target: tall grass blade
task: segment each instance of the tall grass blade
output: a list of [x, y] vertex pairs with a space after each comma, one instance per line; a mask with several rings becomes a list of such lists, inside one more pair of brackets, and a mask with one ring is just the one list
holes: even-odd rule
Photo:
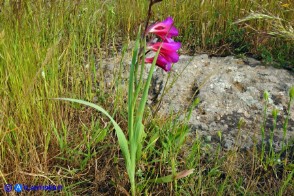
[[101, 107], [90, 102], [85, 101], [77, 99], [67, 98], [52, 98], [56, 100], [61, 100], [73, 102], [78, 103], [94, 108], [108, 117], [111, 121], [115, 129], [117, 136], [119, 145], [123, 154], [125, 158], [127, 170], [129, 170], [130, 160], [130, 155], [129, 151], [128, 142], [121, 128], [120, 127], [116, 122], [110, 115], [110, 114]]

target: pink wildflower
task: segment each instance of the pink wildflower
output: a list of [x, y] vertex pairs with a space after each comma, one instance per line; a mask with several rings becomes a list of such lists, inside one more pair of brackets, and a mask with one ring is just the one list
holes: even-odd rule
[[[160, 49], [159, 55], [157, 59], [156, 65], [160, 67], [166, 71], [170, 71], [172, 62], [173, 63], [177, 63], [179, 59], [179, 54], [178, 56], [177, 50], [179, 50], [181, 46], [181, 42], [175, 42], [172, 38], [173, 36], [177, 36], [178, 35], [178, 31], [173, 25], [173, 19], [169, 16], [167, 19], [161, 22], [153, 24], [147, 29], [146, 33], [153, 33], [158, 36], [164, 41], [162, 42], [152, 43], [148, 44], [147, 50], [148, 49], [156, 52]], [[152, 63], [154, 58], [155, 57], [150, 57], [152, 58], [146, 58], [145, 61], [147, 63]]]

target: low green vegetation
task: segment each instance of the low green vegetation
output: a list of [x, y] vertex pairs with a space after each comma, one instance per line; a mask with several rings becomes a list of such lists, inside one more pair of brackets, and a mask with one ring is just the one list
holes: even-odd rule
[[[67, 97], [94, 102], [107, 110], [123, 130], [128, 130], [127, 92], [124, 88], [115, 86], [122, 81], [119, 72], [110, 85], [106, 83], [102, 62], [109, 57], [117, 59], [117, 66], [124, 66], [122, 60], [128, 51], [129, 41], [135, 40], [140, 25], [144, 26], [148, 5], [148, 0], [133, 1], [129, 0], [84, 1], [78, 0], [67, 1], [53, 0], [48, 1], [38, 0], [17, 1], [13, 0], [1, 1], [0, 2], [0, 177], [1, 193], [6, 194], [2, 185], [19, 183], [31, 185], [38, 184], [63, 184], [63, 193], [76, 195], [93, 194], [101, 195], [128, 194], [130, 185], [124, 164], [124, 160], [118, 144], [114, 129], [109, 119], [93, 109], [78, 104], [53, 100], [49, 98]], [[256, 144], [250, 151], [242, 152], [236, 147], [226, 152], [221, 145], [212, 145], [195, 136], [190, 136], [189, 126], [175, 114], [165, 117], [153, 116], [147, 108], [143, 118], [146, 135], [136, 173], [137, 193], [150, 194], [207, 195], [211, 194], [248, 195], [291, 195], [294, 190], [293, 173], [294, 156], [293, 141], [289, 141], [280, 152], [275, 152], [272, 147], [272, 140], [260, 147]], [[183, 53], [206, 52], [212, 55], [226, 55], [230, 54], [249, 55], [278, 66], [293, 69], [293, 32], [294, 4], [290, 1], [250, 1], [240, 0], [226, 1], [164, 0], [153, 7], [152, 21], [160, 20], [172, 15], [181, 34], [177, 39], [183, 43]], [[193, 174], [183, 179], [176, 175], [171, 183], [154, 183], [154, 179], [194, 168]], [[294, 98], [294, 88], [290, 93], [288, 115]], [[266, 117], [277, 121], [277, 112], [273, 110], [273, 117]], [[258, 19], [250, 11], [263, 16]], [[283, 134], [287, 131], [287, 116]], [[265, 126], [261, 126], [261, 131], [268, 131]], [[188, 110], [186, 120], [190, 115]], [[265, 15], [273, 17], [268, 19]]]

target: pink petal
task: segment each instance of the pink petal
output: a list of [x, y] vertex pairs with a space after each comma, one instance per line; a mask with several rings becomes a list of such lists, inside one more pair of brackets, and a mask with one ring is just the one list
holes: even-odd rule
[[179, 57], [178, 53], [173, 51], [174, 52], [169, 52], [161, 51], [160, 54], [161, 55], [168, 61], [174, 63], [178, 62], [179, 58]]
[[155, 34], [164, 40], [168, 38], [175, 37], [173, 36], [178, 36], [178, 30], [173, 26], [167, 29], [162, 30], [154, 32]]
[[148, 48], [154, 50], [152, 51], [157, 51], [160, 47], [161, 45], [161, 50], [173, 51], [177, 51], [179, 48], [180, 50], [181, 44], [180, 42], [156, 42], [158, 43], [150, 44], [148, 47]]
[[[159, 55], [157, 59], [156, 65], [160, 67], [166, 71], [168, 71], [166, 72], [170, 71], [171, 67], [171, 62], [168, 62], [164, 57]], [[145, 60], [145, 63], [152, 63], [154, 59], [154, 57], [150, 58], [146, 58]]]
[[178, 62], [179, 58], [179, 56], [177, 52], [177, 50], [181, 47], [181, 43], [179, 42], [162, 42], [164, 43], [159, 42], [158, 43], [150, 44], [149, 43], [148, 49], [150, 49], [156, 52], [160, 47], [161, 46], [160, 52], [159, 52], [161, 56], [162, 56], [169, 62], [174, 62], [172, 63]]
[[147, 29], [146, 33], [153, 33], [160, 37], [164, 40], [167, 38], [172, 38], [170, 37], [176, 36], [178, 35], [178, 31], [173, 25], [173, 19], [170, 17], [168, 17], [168, 18], [161, 22], [156, 23], [152, 25]]
[[173, 19], [171, 17], [167, 17], [169, 18], [165, 18], [167, 19], [161, 22], [158, 22], [148, 27], [150, 28], [147, 29], [147, 33], [149, 32], [153, 33], [159, 31], [157, 32], [161, 32], [161, 31], [166, 29], [170, 29], [173, 23]]
[[172, 26], [174, 21], [173, 21], [172, 17], [168, 17], [163, 21], [162, 22], [163, 24], [170, 27], [171, 26]]
[[174, 36], [178, 36], [179, 33], [177, 29], [173, 26], [169, 29], [168, 34], [168, 36], [169, 38]]

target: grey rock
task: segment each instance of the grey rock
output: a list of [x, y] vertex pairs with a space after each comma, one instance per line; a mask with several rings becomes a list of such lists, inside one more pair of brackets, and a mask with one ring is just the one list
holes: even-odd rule
[[[248, 149], [254, 144], [254, 141], [261, 142], [261, 137], [260, 127], [263, 123], [263, 111], [265, 102], [263, 99], [263, 94], [266, 89], [270, 93], [269, 97], [266, 126], [266, 140], [268, 141], [270, 131], [273, 126], [271, 112], [276, 107], [279, 111], [277, 128], [274, 132], [275, 139], [273, 146], [279, 149], [283, 140], [283, 125], [287, 111], [287, 105], [289, 100], [288, 93], [290, 87], [294, 85], [294, 73], [286, 70], [263, 66], [260, 61], [251, 58], [239, 59], [232, 56], [226, 57], [215, 57], [209, 58], [207, 54], [192, 56], [181, 55], [178, 63], [174, 64], [171, 72], [167, 73], [157, 67], [153, 76], [147, 104], [155, 111], [159, 108], [157, 115], [161, 116], [178, 113], [182, 120], [195, 99], [199, 97], [200, 101], [198, 106], [192, 110], [191, 117], [189, 121], [191, 131], [196, 132], [201, 136], [214, 142], [214, 138], [218, 138], [217, 133], [222, 131], [222, 144], [225, 148], [229, 149], [236, 145], [237, 147]], [[121, 76], [121, 83], [117, 88], [122, 85], [126, 86], [128, 80], [131, 57], [131, 53], [125, 56], [121, 65], [119, 59], [106, 59], [100, 65], [104, 66], [104, 79], [107, 84]], [[294, 137], [294, 116], [293, 105], [288, 123], [287, 140]], [[150, 65], [146, 65], [143, 78], [147, 78], [150, 69]], [[241, 118], [243, 123], [239, 123]]]
[[[192, 111], [192, 115], [189, 124], [201, 134], [208, 136], [215, 136], [218, 131], [223, 131], [224, 147], [230, 149], [234, 143], [242, 148], [249, 148], [254, 144], [253, 140], [261, 141], [261, 136], [260, 127], [263, 121], [263, 113], [264, 105], [263, 94], [266, 89], [270, 95], [268, 105], [268, 117], [266, 127], [266, 132], [267, 138], [273, 125], [271, 115], [272, 109], [276, 108], [280, 111], [275, 135], [280, 136], [277, 142], [281, 141], [283, 133], [282, 129], [289, 99], [288, 94], [290, 87], [294, 85], [294, 73], [289, 71], [261, 65], [259, 61], [249, 58], [246, 65], [242, 59], [237, 59], [233, 57], [214, 57], [210, 58], [206, 55], [191, 56], [181, 56], [179, 62], [173, 65], [171, 73], [163, 73], [161, 78], [155, 75], [157, 81], [163, 88], [167, 82], [167, 87], [171, 89], [167, 92], [163, 89], [157, 89], [157, 99], [160, 99], [164, 92], [159, 113], [163, 115], [178, 111], [180, 116], [189, 108], [196, 97], [200, 97], [200, 104]], [[288, 126], [287, 139], [294, 138], [294, 115], [293, 106], [291, 110], [291, 115], [289, 119]], [[199, 92], [195, 98], [193, 95], [193, 86], [197, 83]], [[242, 136], [242, 142], [237, 141], [238, 134]], [[238, 128], [241, 119], [243, 119], [244, 125]], [[152, 103], [156, 105], [156, 100]], [[166, 79], [169, 74], [169, 80]]]
[[232, 149], [234, 143], [233, 140], [231, 140], [226, 138], [225, 140], [224, 138], [224, 148], [229, 150]]
[[246, 57], [243, 59], [244, 63], [245, 63], [249, 65], [254, 67], [261, 64], [261, 62], [253, 58], [247, 57]]

